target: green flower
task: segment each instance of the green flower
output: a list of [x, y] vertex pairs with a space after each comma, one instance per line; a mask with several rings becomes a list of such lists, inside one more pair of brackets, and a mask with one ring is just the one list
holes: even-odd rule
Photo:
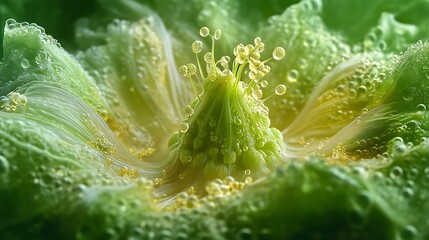
[[[366, 0], [358, 2], [330, 0], [276, 1], [175, 1], [165, 2], [130, 0], [110, 0], [66, 2], [45, 0], [37, 6], [30, 2], [5, 0], [0, 5], [0, 19], [5, 22], [2, 52], [5, 56], [0, 63], [0, 237], [6, 239], [37, 238], [126, 239], [428, 239], [429, 129], [429, 57], [427, 1]], [[64, 48], [40, 26], [10, 19], [40, 23], [63, 44]]]

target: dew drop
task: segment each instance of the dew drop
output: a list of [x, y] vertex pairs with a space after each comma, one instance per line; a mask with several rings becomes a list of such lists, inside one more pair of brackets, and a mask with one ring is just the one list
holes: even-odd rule
[[403, 169], [401, 167], [397, 166], [396, 166], [392, 168], [389, 173], [390, 178], [395, 179], [402, 176], [403, 174]]
[[265, 80], [261, 82], [260, 85], [263, 89], [264, 88], [268, 86], [268, 81]]
[[251, 174], [251, 170], [250, 169], [246, 169], [244, 172], [245, 175], [250, 175]]
[[193, 115], [194, 111], [194, 110], [190, 105], [186, 105], [188, 106], [185, 106], [184, 111], [185, 115], [188, 116], [188, 117]]
[[215, 40], [219, 40], [221, 37], [222, 32], [221, 31], [220, 29], [217, 29], [214, 34], [214, 36], [213, 36]]
[[279, 95], [284, 95], [286, 93], [287, 89], [287, 87], [285, 85], [281, 84], [280, 84], [276, 86], [275, 90], [275, 94], [281, 96]]
[[287, 77], [288, 81], [292, 83], [296, 82], [299, 76], [299, 72], [297, 70], [293, 69], [289, 71], [287, 75]]
[[263, 93], [262, 90], [258, 89], [254, 89], [252, 92], [252, 94], [253, 98], [257, 100], [262, 98]]
[[35, 58], [35, 62], [38, 64], [41, 64], [47, 60], [47, 56], [48, 57], [46, 52], [44, 51], [39, 51]]
[[360, 97], [365, 95], [367, 91], [367, 88], [364, 86], [359, 86], [357, 89], [357, 96]]
[[185, 133], [187, 132], [189, 128], [189, 124], [185, 122], [181, 122], [183, 123], [180, 123], [179, 130], [181, 133]]
[[273, 52], [272, 54], [274, 59], [276, 60], [280, 60], [284, 58], [285, 54], [285, 50], [281, 47], [276, 47]]
[[24, 69], [28, 69], [30, 66], [30, 62], [26, 59], [25, 58], [21, 60], [21, 67]]
[[407, 146], [405, 144], [401, 143], [396, 143], [393, 147], [394, 152], [398, 154], [401, 154], [407, 151]]
[[5, 28], [6, 30], [11, 29], [22, 26], [13, 19], [9, 19], [5, 21], [7, 22], [6, 23]]

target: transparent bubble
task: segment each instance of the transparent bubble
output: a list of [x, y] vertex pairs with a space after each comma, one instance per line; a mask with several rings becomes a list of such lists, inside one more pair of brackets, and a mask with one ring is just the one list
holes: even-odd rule
[[187, 132], [189, 128], [189, 124], [185, 122], [181, 122], [183, 123], [180, 123], [179, 127], [179, 131], [182, 133], [186, 133]]
[[198, 40], [193, 42], [191, 47], [192, 47], [193, 54], [194, 53], [199, 53], [201, 52], [203, 47], [203, 43], [200, 41]]
[[299, 76], [299, 72], [297, 70], [293, 69], [291, 69], [288, 73], [287, 75], [288, 81], [292, 83], [296, 82]]
[[47, 53], [44, 51], [39, 51], [35, 58], [36, 63], [39, 64], [40, 64], [46, 61], [48, 57]]
[[260, 83], [261, 87], [265, 88], [266, 87], [268, 86], [268, 81], [265, 80]]
[[6, 20], [6, 23], [5, 28], [6, 30], [11, 29], [18, 27], [22, 26], [20, 25], [22, 24], [18, 23], [13, 19], [10, 19]]
[[395, 179], [401, 177], [403, 174], [403, 169], [401, 167], [397, 166], [396, 166], [392, 168], [389, 173], [390, 178]]
[[24, 69], [28, 69], [30, 67], [30, 63], [27, 59], [23, 58], [21, 61], [21, 67]]
[[185, 106], [184, 111], [185, 115], [188, 116], [192, 116], [194, 112], [194, 110], [190, 105], [186, 105], [188, 106]]
[[254, 89], [252, 92], [252, 97], [253, 95], [254, 99], [261, 99], [263, 95], [263, 94], [262, 90], [258, 89]]
[[284, 95], [286, 93], [287, 89], [287, 87], [285, 85], [281, 84], [280, 84], [276, 86], [275, 89], [275, 94], [281, 96], [279, 95]]
[[221, 31], [220, 29], [217, 29], [214, 34], [214, 36], [213, 36], [215, 40], [219, 40], [221, 37], [222, 32]]
[[251, 170], [250, 169], [246, 169], [244, 172], [245, 175], [250, 175], [251, 174]]
[[272, 54], [274, 59], [276, 60], [280, 60], [284, 58], [285, 56], [285, 50], [281, 47], [276, 47], [273, 52]]
[[200, 35], [203, 37], [207, 37], [210, 33], [210, 32], [209, 28], [205, 27], [202, 27], [200, 30]]
[[255, 80], [257, 77], [257, 72], [253, 71], [250, 71], [248, 74], [249, 78], [253, 80]]

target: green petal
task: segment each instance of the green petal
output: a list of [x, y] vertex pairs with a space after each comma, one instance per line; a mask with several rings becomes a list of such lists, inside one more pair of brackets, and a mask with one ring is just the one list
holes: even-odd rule
[[179, 120], [183, 113], [184, 108], [191, 98], [189, 86], [179, 76], [175, 68], [176, 64], [172, 56], [172, 48], [169, 37], [160, 19], [151, 12], [146, 12], [146, 16], [137, 22], [115, 21], [108, 26], [106, 32], [97, 33], [106, 40], [106, 44], [91, 47], [77, 54], [78, 59], [96, 81], [112, 111], [115, 122], [109, 124], [115, 131], [122, 142], [139, 156], [139, 152], [144, 152], [144, 147], [157, 148], [164, 145], [172, 132], [177, 129]]
[[78, 96], [99, 112], [104, 114], [107, 110], [107, 107], [94, 81], [72, 56], [60, 47], [58, 42], [50, 36], [45, 34], [44, 29], [36, 25], [28, 25], [28, 23], [18, 23], [12, 19], [6, 22], [4, 42], [4, 58], [0, 66], [0, 95], [4, 95], [27, 83], [35, 81], [42, 81], [56, 83]]

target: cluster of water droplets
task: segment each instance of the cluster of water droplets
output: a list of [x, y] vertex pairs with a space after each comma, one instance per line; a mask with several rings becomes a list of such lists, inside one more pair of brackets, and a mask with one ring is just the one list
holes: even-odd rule
[[[215, 41], [220, 40], [222, 33], [218, 28], [212, 35], [208, 27], [202, 27], [199, 32], [201, 37], [210, 37], [212, 41], [211, 49], [203, 54], [203, 58], [205, 65], [205, 69], [203, 69], [203, 65], [200, 61], [199, 54], [204, 50], [204, 45], [202, 41], [198, 40], [194, 41], [191, 46], [192, 52], [196, 55], [197, 65], [191, 63], [180, 66], [178, 70], [181, 77], [189, 79], [194, 90], [197, 96], [204, 90], [204, 84], [208, 81], [215, 82], [220, 77], [225, 77], [232, 73], [237, 84], [243, 84], [250, 93], [256, 99], [262, 99], [262, 88], [268, 87], [268, 81], [263, 79], [270, 71], [271, 67], [265, 63], [271, 60], [282, 60], [285, 56], [285, 50], [281, 47], [277, 47], [273, 50], [271, 59], [261, 60], [261, 53], [265, 50], [265, 46], [260, 37], [256, 37], [253, 44], [249, 44], [245, 45], [240, 43], [232, 50], [235, 57], [232, 62], [230, 56], [223, 56], [218, 60], [216, 60], [214, 49], [215, 45]], [[282, 95], [286, 93], [287, 88], [284, 84], [280, 84], [275, 87], [274, 95]], [[247, 82], [240, 81], [244, 72]], [[248, 65], [248, 69], [244, 68]]]

